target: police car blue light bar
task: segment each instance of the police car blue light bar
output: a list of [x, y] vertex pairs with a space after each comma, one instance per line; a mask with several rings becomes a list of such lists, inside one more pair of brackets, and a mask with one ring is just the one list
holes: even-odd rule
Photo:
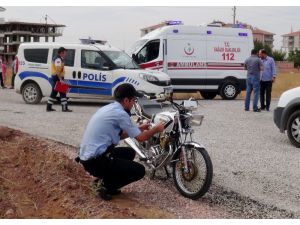
[[212, 31], [207, 31], [207, 34], [212, 34]]

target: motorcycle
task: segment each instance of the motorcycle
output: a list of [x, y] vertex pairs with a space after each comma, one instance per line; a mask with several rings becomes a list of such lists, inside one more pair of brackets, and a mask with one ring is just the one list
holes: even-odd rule
[[[155, 135], [146, 141], [139, 143], [134, 139], [130, 138], [125, 139], [125, 143], [135, 150], [140, 157], [140, 161], [152, 168], [152, 178], [154, 178], [156, 171], [164, 167], [168, 178], [170, 175], [167, 168], [172, 168], [172, 176], [177, 190], [185, 197], [195, 200], [203, 196], [209, 189], [212, 181], [213, 173], [213, 166], [210, 157], [208, 153], [203, 145], [194, 141], [192, 136], [193, 132], [192, 126], [201, 126], [204, 116], [199, 114], [193, 114], [193, 109], [197, 107], [197, 102], [191, 100], [185, 101], [181, 104], [176, 103], [171, 99], [164, 96], [154, 97], [145, 96], [149, 99], [137, 99], [132, 109], [132, 114], [137, 116], [137, 122], [149, 120], [152, 126], [159, 122], [164, 122], [164, 131]], [[173, 110], [163, 112], [158, 103], [154, 104], [147, 104], [151, 98], [163, 102], [168, 102], [172, 106]]]

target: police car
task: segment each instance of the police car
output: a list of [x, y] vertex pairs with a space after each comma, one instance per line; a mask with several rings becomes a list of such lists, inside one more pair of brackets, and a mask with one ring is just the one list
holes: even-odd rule
[[36, 104], [40, 102], [43, 97], [48, 97], [51, 92], [51, 61], [57, 55], [58, 47], [63, 47], [67, 49], [67, 54], [65, 58], [65, 80], [71, 86], [67, 97], [74, 98], [80, 98], [109, 100], [113, 99], [113, 94], [116, 87], [123, 83], [130, 83], [138, 90], [150, 95], [154, 95], [163, 93], [168, 95], [172, 90], [171, 82], [168, 75], [159, 71], [142, 70], [126, 53], [108, 44], [91, 42], [74, 44], [50, 43], [24, 43], [20, 45], [17, 55], [19, 59], [19, 70], [15, 79], [15, 88], [16, 92], [22, 94], [24, 101], [29, 104]]

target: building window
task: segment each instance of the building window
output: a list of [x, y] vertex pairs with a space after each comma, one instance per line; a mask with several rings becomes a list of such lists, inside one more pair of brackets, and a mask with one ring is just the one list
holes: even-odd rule
[[25, 49], [24, 52], [25, 60], [29, 62], [42, 63], [46, 64], [47, 62], [49, 49]]

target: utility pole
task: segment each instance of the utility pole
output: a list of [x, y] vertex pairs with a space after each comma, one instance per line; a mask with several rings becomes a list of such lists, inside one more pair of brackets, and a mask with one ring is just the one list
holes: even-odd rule
[[233, 23], [235, 26], [236, 22], [236, 6], [235, 6], [232, 8], [233, 12]]

